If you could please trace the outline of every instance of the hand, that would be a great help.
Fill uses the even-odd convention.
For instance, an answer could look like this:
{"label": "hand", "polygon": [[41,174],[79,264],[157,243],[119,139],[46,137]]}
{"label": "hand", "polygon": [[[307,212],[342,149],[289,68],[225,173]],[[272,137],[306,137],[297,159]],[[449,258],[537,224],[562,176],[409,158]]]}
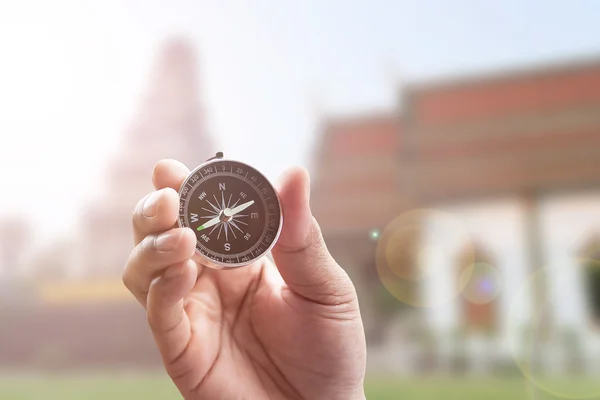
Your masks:
{"label": "hand", "polygon": [[265,257],[250,266],[232,270],[215,270],[198,265],[191,260],[195,250],[196,237],[191,229],[173,228],[178,216],[178,196],[176,191],[190,171],[181,164],[170,159],[158,162],[152,179],[157,190],[140,201],[133,216],[135,246],[125,267],[123,278],[125,285],[146,309],[147,317],[166,370],[185,399],[268,399],[345,400],[364,399],[363,384],[366,360],[365,338],[355,289],[346,273],[334,260],[327,250],[318,226],[309,209],[309,178],[305,170],[293,169],[286,174],[279,188],[284,218],[283,230],[272,252],[274,263]]}

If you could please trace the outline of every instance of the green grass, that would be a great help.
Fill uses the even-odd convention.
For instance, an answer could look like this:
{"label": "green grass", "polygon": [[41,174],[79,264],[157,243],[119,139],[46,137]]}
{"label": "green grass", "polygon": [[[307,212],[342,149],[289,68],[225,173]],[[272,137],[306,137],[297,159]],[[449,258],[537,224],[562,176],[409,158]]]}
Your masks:
{"label": "green grass", "polygon": [[145,376],[124,376],[120,377],[116,375],[80,376],[69,377],[64,375],[7,376],[0,378],[0,400],[7,400],[126,400],[160,400],[181,399],[175,387],[170,380],[166,379],[164,375],[158,374]]}
{"label": "green grass", "polygon": [[[76,376],[60,375],[4,375],[0,376],[0,400],[108,400],[170,400],[181,399],[173,384],[162,374],[148,375],[110,375],[105,374]],[[422,378],[412,379],[372,378],[367,381],[366,387],[367,399],[372,400],[505,400],[552,400],[560,398],[543,393],[535,397],[529,396],[526,381],[518,378],[495,379],[491,378]]]}

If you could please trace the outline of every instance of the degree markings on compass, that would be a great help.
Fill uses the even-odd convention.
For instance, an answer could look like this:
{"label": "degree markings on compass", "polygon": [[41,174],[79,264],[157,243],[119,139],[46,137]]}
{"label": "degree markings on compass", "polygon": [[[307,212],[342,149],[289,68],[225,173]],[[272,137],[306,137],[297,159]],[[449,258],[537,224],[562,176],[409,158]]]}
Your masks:
{"label": "degree markings on compass", "polygon": [[248,171],[245,176],[246,179],[248,175]]}

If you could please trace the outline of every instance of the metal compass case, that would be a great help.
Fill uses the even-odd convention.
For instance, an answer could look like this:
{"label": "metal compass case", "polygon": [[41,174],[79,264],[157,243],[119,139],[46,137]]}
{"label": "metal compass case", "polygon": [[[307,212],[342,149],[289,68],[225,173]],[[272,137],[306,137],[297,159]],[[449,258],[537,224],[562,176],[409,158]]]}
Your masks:
{"label": "metal compass case", "polygon": [[275,189],[265,176],[253,167],[238,161],[225,159],[220,151],[215,157],[211,158],[193,170],[184,181],[179,191],[180,201],[178,223],[179,227],[188,227],[194,231],[197,239],[194,260],[206,266],[219,269],[240,267],[250,264],[268,253],[276,242],[282,229],[283,219],[280,200]]}

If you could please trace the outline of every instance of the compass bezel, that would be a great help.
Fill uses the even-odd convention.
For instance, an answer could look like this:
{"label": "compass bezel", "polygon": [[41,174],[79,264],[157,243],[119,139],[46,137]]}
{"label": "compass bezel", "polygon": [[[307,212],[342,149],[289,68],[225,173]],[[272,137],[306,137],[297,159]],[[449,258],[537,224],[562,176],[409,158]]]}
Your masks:
{"label": "compass bezel", "polygon": [[[234,263],[230,262],[222,262],[211,258],[201,253],[198,249],[198,238],[196,238],[195,252],[192,259],[202,265],[210,268],[223,270],[226,269],[235,269],[249,265],[256,262],[269,254],[277,242],[281,233],[283,225],[283,211],[279,195],[275,187],[267,177],[263,173],[253,166],[247,163],[234,159],[225,158],[218,152],[217,156],[207,160],[193,169],[188,175],[182,183],[178,191],[179,199],[179,207],[185,208],[185,203],[189,202],[189,198],[184,200],[182,192],[190,180],[200,169],[205,168],[213,164],[225,162],[232,162],[237,163],[245,167],[249,168],[262,178],[272,189],[276,199],[279,212],[279,221],[278,228],[272,241],[268,246],[261,254],[246,261]],[[181,213],[178,211],[177,226],[179,227],[192,228],[182,223]],[[267,221],[264,222],[263,230],[267,228]]]}

